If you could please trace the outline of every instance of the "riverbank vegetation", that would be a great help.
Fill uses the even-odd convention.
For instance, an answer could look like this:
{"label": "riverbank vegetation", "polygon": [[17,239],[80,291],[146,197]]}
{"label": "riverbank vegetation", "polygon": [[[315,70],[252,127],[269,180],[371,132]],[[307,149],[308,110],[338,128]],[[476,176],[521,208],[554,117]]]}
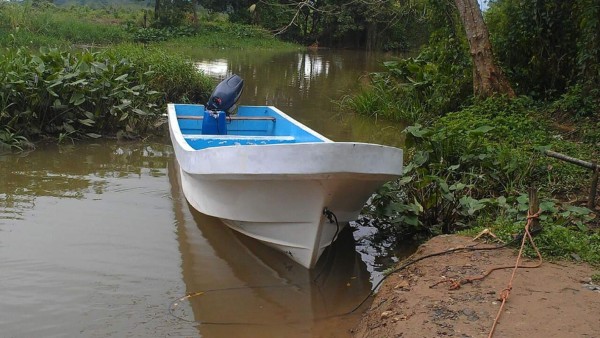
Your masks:
{"label": "riverbank vegetation", "polygon": [[252,50],[269,48],[286,49],[298,49],[297,45],[279,41],[262,29],[228,22],[223,15],[211,15],[206,11],[198,11],[197,18],[202,19],[202,23],[180,22],[176,25],[165,26],[154,20],[150,10],[139,6],[112,6],[95,8],[78,6],[58,6],[45,0],[19,3],[0,2],[0,147],[19,149],[33,145],[32,141],[48,138],[56,139],[60,142],[80,138],[115,136],[136,137],[157,131],[167,102],[205,102],[214,86],[213,81],[199,72],[185,55],[185,49],[232,48]]}
{"label": "riverbank vegetation", "polygon": [[458,12],[452,3],[428,2],[429,21],[434,29],[429,42],[416,57],[386,62],[387,71],[370,75],[370,85],[358,95],[345,98],[342,103],[348,108],[363,114],[406,122],[408,160],[403,178],[383,187],[370,206],[373,213],[386,220],[379,226],[398,238],[466,231],[472,235],[487,227],[508,241],[523,228],[527,218],[528,188],[534,187],[540,194],[543,230],[537,241],[548,256],[582,259],[589,262],[600,263],[600,242],[598,210],[587,209],[593,171],[545,156],[544,151],[551,150],[587,161],[597,161],[600,151],[600,9],[594,1],[551,1],[537,2],[505,0],[491,2],[485,16],[497,62],[501,66],[515,91],[488,95],[474,95],[473,71],[474,63],[469,54],[469,47]]}

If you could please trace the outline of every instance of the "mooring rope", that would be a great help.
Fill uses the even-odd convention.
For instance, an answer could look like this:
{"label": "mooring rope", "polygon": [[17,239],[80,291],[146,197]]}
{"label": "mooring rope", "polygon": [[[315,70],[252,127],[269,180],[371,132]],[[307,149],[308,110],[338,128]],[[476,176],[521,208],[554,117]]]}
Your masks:
{"label": "mooring rope", "polygon": [[508,298],[513,287],[512,285],[516,274],[517,269],[521,267],[519,263],[522,256],[526,240],[528,240],[536,252],[538,259],[538,263],[533,266],[528,266],[528,268],[537,268],[541,266],[543,262],[542,256],[534,241],[532,236],[530,232],[530,227],[533,219],[537,219],[542,211],[538,211],[537,213],[533,214],[528,213],[527,220],[524,230],[524,235],[522,239],[521,244],[519,251],[512,274],[510,278],[506,288],[502,290],[501,294],[501,298],[502,302],[497,314],[494,320],[492,327],[488,336],[488,338],[492,338],[500,317],[505,304]]}

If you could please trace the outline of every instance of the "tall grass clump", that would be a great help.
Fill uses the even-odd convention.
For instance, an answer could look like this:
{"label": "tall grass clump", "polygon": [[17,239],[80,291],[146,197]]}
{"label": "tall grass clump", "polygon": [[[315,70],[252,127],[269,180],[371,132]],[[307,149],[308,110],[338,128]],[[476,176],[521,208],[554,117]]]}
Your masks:
{"label": "tall grass clump", "polygon": [[438,43],[427,47],[416,57],[384,62],[385,71],[371,74],[370,79],[370,85],[357,95],[343,98],[341,104],[351,110],[364,115],[382,117],[386,119],[404,122],[410,124],[414,123],[429,124],[437,118],[448,112],[457,110],[462,106],[472,90],[472,81],[470,63],[464,52],[455,45]]}
{"label": "tall grass clump", "polygon": [[131,41],[131,34],[121,25],[110,24],[89,20],[83,20],[75,18],[67,12],[49,12],[38,15],[34,24],[38,34],[53,37],[58,40],[63,39],[73,44],[90,44],[105,45]]}
{"label": "tall grass clump", "polygon": [[131,41],[132,35],[127,30],[122,20],[117,19],[100,10],[94,10],[84,7],[76,7],[70,8],[58,7],[48,2],[0,3],[0,45],[25,46],[35,49],[40,46],[69,47],[74,44],[105,45],[127,41]]}

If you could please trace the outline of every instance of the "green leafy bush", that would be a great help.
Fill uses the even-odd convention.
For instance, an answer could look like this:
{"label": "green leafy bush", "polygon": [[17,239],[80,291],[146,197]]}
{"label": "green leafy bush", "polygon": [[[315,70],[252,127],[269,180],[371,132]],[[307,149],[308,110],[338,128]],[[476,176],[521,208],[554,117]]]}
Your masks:
{"label": "green leafy bush", "polygon": [[588,231],[586,224],[592,219],[592,213],[588,209],[557,202],[548,194],[566,183],[547,179],[564,170],[574,170],[568,163],[555,163],[554,167],[549,165],[550,161],[540,151],[551,145],[560,144],[548,133],[545,122],[536,119],[534,102],[525,98],[514,100],[499,97],[489,99],[455,113],[451,113],[439,119],[429,127],[414,125],[406,128],[408,161],[402,179],[386,184],[371,201],[368,210],[385,221],[383,229],[400,238],[421,233],[431,234],[448,233],[471,228],[481,229],[495,223],[502,229],[514,230],[512,224],[518,222],[523,226],[528,205],[527,196],[522,193],[530,186],[543,187],[541,208],[546,213],[541,220],[553,226],[584,234]]}
{"label": "green leafy bush", "polygon": [[164,111],[165,100],[179,101],[208,96],[210,81],[195,70],[191,64],[180,58],[157,51],[146,51],[140,48],[124,47],[100,53],[84,52],[62,52],[55,49],[43,49],[36,55],[20,49],[10,50],[0,58],[0,124],[17,135],[35,139],[44,136],[53,136],[62,139],[69,137],[93,137],[120,132],[133,133],[146,133],[154,128],[154,124]]}
{"label": "green leafy bush", "polygon": [[469,60],[462,49],[460,43],[453,39],[443,40],[443,39],[423,49],[418,57],[384,62],[387,71],[371,74],[371,84],[356,96],[348,96],[342,99],[342,105],[361,114],[380,117],[410,123],[429,124],[438,117],[458,109],[467,102],[472,90],[472,78]]}

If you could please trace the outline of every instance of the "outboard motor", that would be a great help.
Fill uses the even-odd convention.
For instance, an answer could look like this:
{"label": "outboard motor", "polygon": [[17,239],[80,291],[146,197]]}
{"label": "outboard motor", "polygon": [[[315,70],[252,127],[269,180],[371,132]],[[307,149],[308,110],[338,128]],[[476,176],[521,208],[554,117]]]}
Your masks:
{"label": "outboard motor", "polygon": [[205,109],[202,127],[202,134],[222,135],[227,134],[226,121],[226,117],[235,111],[239,99],[243,90],[243,79],[237,75],[233,74],[219,83],[211,95]]}

